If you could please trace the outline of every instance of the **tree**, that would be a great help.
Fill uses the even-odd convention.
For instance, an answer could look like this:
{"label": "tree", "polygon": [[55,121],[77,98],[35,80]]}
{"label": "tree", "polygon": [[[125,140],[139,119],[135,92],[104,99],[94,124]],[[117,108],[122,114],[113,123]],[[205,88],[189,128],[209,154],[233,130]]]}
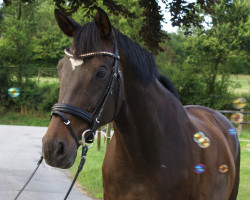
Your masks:
{"label": "tree", "polygon": [[[188,56],[186,63],[189,67],[189,72],[196,74],[196,78],[202,85],[196,92],[202,93],[205,101],[203,105],[215,108],[221,108],[225,102],[224,101],[229,98],[230,94],[229,88],[230,80],[230,69],[227,64],[228,60],[234,56],[238,57],[245,60],[249,57],[249,48],[246,44],[250,42],[249,21],[250,8],[245,1],[238,0],[228,4],[224,1],[214,7],[214,12],[211,16],[213,26],[208,30],[201,30],[193,37],[188,38],[186,46],[186,53]],[[182,89],[186,92],[192,88],[184,86]]]}
{"label": "tree", "polygon": [[[56,7],[65,13],[70,15],[77,12],[80,9],[84,9],[87,16],[90,16],[95,10],[98,6],[102,7],[106,7],[111,13],[117,16],[122,15],[127,18],[136,19],[143,16],[143,22],[139,32],[140,36],[144,42],[146,47],[155,53],[161,49],[159,44],[166,38],[166,34],[161,31],[161,22],[164,21],[159,4],[159,0],[137,0],[123,1],[109,0],[63,0],[65,1],[58,0],[54,0]],[[171,21],[173,26],[184,26],[188,29],[192,26],[201,26],[202,20],[199,16],[199,9],[202,9],[204,12],[209,14],[213,12],[212,6],[218,1],[216,0],[197,0],[197,3],[191,3],[185,0],[174,0],[170,1],[166,0],[160,0],[165,6],[165,11],[170,12],[171,14]],[[128,4],[137,2],[142,9],[143,7],[143,12],[138,14],[137,11],[131,11]],[[15,0],[4,0],[5,5],[7,6],[12,4]],[[33,0],[19,0],[29,4],[35,1]],[[187,29],[186,33],[191,33]]]}
{"label": "tree", "polygon": [[38,0],[31,3],[24,3],[20,0],[12,1],[11,6],[3,6],[0,10],[2,14],[3,18],[0,22],[1,26],[0,51],[0,57],[8,67],[15,67],[17,72],[17,77],[20,84],[22,83],[22,76],[27,77],[27,72],[31,74],[38,70],[38,67],[51,67],[55,68],[59,59],[63,56],[63,52],[64,48],[69,47],[71,43],[71,38],[64,36],[59,29],[55,19],[54,18],[54,3],[48,0],[46,1]]}
{"label": "tree", "polygon": [[[38,0],[34,2],[24,3],[20,0],[12,0],[10,5],[6,7],[6,6],[0,9],[4,16],[0,26],[2,31],[3,36],[0,40],[0,49],[3,49],[0,53],[0,58],[8,63],[5,65],[21,68],[19,65],[25,66],[26,69],[29,68],[29,72],[32,68],[37,70],[38,67],[55,67],[58,61],[64,54],[64,49],[70,47],[73,39],[66,36],[60,31],[54,16],[54,11],[55,7],[52,1],[48,0]],[[142,23],[142,17],[138,17],[136,20],[128,19],[121,15],[117,16],[111,15],[110,18],[114,27],[121,27],[120,30],[138,43],[143,44],[143,41],[138,37],[140,28]],[[83,25],[88,22],[93,20],[93,18],[86,17],[86,9],[79,9],[77,13],[74,13],[72,17]],[[139,6],[138,1],[132,1],[127,4],[133,12],[137,12],[139,16],[143,11]],[[34,10],[33,13],[28,12],[27,7]],[[22,81],[21,74],[19,75],[19,80]],[[20,56],[21,52],[25,55]],[[33,17],[26,17],[26,15],[31,16]],[[20,33],[23,37],[19,37]],[[24,71],[23,69],[18,71]]]}
{"label": "tree", "polygon": [[33,30],[34,34],[32,38],[33,42],[33,46],[32,53],[33,54],[32,61],[34,65],[40,68],[43,67],[48,68],[55,68],[59,59],[63,57],[64,53],[64,49],[71,45],[72,39],[64,35],[60,30],[55,19],[54,14],[54,10],[55,8],[52,1],[47,0],[45,1],[39,1],[39,7],[37,7],[36,14],[32,20],[38,24],[35,30]]}
{"label": "tree", "polygon": [[0,58],[5,62],[4,64],[11,67],[17,67],[17,74],[16,76],[20,85],[22,84],[22,78],[24,74],[23,68],[30,66],[30,61],[32,57],[32,53],[33,43],[32,44],[33,31],[36,27],[37,24],[32,20],[34,16],[34,7],[30,4],[23,4],[19,1],[15,1],[11,7],[6,7],[1,9],[4,15],[4,19],[1,22],[1,29],[0,50]]}

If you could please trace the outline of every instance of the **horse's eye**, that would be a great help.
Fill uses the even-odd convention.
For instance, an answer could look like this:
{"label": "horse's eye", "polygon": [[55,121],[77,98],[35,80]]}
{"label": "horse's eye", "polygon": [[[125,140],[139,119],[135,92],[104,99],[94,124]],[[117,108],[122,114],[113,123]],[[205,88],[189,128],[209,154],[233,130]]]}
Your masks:
{"label": "horse's eye", "polygon": [[106,71],[104,70],[100,70],[102,71],[98,71],[96,75],[96,78],[101,79],[99,78],[104,78],[106,74]]}

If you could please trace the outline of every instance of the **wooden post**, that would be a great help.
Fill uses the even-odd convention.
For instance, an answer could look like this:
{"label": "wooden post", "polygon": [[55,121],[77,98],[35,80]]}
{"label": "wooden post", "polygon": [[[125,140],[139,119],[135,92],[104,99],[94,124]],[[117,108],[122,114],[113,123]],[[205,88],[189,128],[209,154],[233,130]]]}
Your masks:
{"label": "wooden post", "polygon": [[100,151],[101,143],[101,127],[100,127],[97,132],[98,136],[97,134],[97,151]]}
{"label": "wooden post", "polygon": [[[103,139],[105,148],[106,148],[106,135],[104,135]],[[108,126],[108,123],[105,128],[102,130],[106,132],[104,133],[106,134]]]}
{"label": "wooden post", "polygon": [[38,83],[39,85],[41,74],[41,69],[39,67],[38,76]]}
{"label": "wooden post", "polygon": [[106,145],[105,147],[106,151],[110,142],[111,137],[110,139],[110,137],[111,133],[110,135],[111,131],[111,124],[108,124],[106,134]]}
{"label": "wooden post", "polygon": [[[240,123],[239,122],[237,130],[239,137],[241,135],[242,129],[242,124]],[[242,114],[242,119],[241,117],[240,121],[244,121],[244,114]],[[241,112],[244,112],[244,109],[240,109]]]}

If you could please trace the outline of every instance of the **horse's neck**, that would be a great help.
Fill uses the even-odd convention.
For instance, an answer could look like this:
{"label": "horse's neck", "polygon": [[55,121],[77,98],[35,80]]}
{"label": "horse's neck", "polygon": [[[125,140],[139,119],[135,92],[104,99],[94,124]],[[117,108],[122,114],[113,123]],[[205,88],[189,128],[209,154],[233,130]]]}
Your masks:
{"label": "horse's neck", "polygon": [[[132,78],[124,80],[129,82],[125,83],[124,90],[124,102],[120,111],[115,120],[115,139],[118,147],[117,151],[124,153],[127,158],[131,159],[131,162],[137,162],[141,164],[154,161],[154,162],[161,162],[166,158],[160,158],[166,156],[167,152],[179,147],[185,148],[188,140],[183,127],[192,126],[180,102],[165,88],[156,79],[154,83],[146,85],[138,82],[138,80]],[[180,151],[175,151],[177,157]],[[156,161],[156,156],[158,160]]]}

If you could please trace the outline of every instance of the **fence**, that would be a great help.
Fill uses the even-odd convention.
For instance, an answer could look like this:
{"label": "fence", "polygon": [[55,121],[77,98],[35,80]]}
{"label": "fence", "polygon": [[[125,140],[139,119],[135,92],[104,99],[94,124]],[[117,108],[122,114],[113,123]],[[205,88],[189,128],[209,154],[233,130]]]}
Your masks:
{"label": "fence", "polygon": [[[101,142],[101,138],[102,134],[104,136],[104,140],[105,148],[107,148],[111,139],[113,133],[112,130],[112,125],[110,122],[104,129],[103,127],[98,130],[97,135],[97,148],[98,152],[100,150]],[[246,121],[243,121],[244,117],[244,114],[250,114],[250,111],[244,111],[242,108],[240,111],[226,110],[217,110],[221,113],[226,114],[234,114],[239,113],[243,114],[242,117],[242,121],[238,123],[232,121],[233,123],[238,125],[237,129],[238,135],[241,135],[242,129],[242,125],[245,124],[250,124],[250,122]]]}
{"label": "fence", "polygon": [[250,114],[250,111],[244,111],[244,109],[239,110],[241,111],[226,110],[217,110],[221,113],[226,114],[235,114],[239,113],[242,114],[240,122],[236,122],[232,121],[231,122],[235,124],[239,124],[238,125],[237,129],[238,135],[241,135],[242,129],[242,125],[245,124],[250,124],[250,122],[246,121],[242,121],[244,120],[244,114]]}
{"label": "fence", "polygon": [[37,81],[39,85],[40,81],[40,80],[42,76],[47,77],[57,77],[57,69],[55,68],[56,69],[48,68],[40,68],[38,69],[37,78],[38,78]]}
{"label": "fence", "polygon": [[98,129],[97,134],[97,149],[99,152],[101,145],[101,137],[102,135],[104,136],[104,140],[105,148],[106,150],[108,146],[112,137],[113,133],[112,127],[112,123],[109,123],[109,124],[105,126],[105,128],[102,127]]}

